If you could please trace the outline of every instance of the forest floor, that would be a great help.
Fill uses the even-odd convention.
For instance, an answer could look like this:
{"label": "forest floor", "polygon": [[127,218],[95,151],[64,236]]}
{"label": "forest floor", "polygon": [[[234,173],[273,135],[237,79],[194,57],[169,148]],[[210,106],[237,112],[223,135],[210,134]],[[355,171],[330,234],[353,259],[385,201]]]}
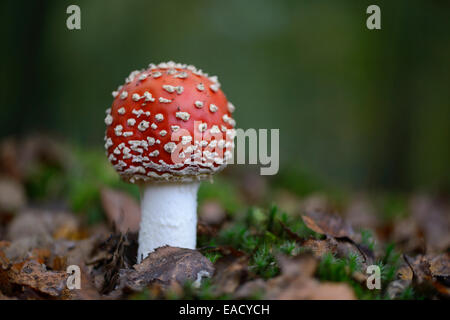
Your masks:
{"label": "forest floor", "polygon": [[[164,247],[151,254],[140,264],[136,264],[137,238],[140,216],[138,187],[120,181],[101,150],[74,148],[41,135],[20,139],[7,138],[0,141],[0,299],[450,299],[450,203],[448,195],[421,193],[416,194],[351,192],[328,186],[307,174],[287,168],[275,177],[267,179],[248,169],[228,169],[218,174],[213,183],[204,182],[199,191],[199,216],[197,250]],[[81,272],[81,289],[69,289],[67,267],[77,265]],[[377,269],[380,273],[380,288],[368,288],[376,284]]]}

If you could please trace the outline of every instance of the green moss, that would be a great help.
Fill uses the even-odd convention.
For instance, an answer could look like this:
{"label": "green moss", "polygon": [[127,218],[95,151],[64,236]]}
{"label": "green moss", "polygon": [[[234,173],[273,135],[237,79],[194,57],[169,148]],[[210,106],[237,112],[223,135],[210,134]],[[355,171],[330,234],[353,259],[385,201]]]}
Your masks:
{"label": "green moss", "polygon": [[361,268],[357,255],[350,255],[344,259],[337,258],[331,254],[325,254],[320,263],[315,275],[322,281],[343,282],[348,283],[353,289],[358,299],[381,299],[382,296],[380,290],[370,290],[353,279],[352,274],[357,271],[364,272]]}
{"label": "green moss", "polygon": [[221,254],[217,252],[208,252],[204,253],[205,257],[209,259],[211,262],[212,263],[214,264],[218,259],[222,257],[222,254]]}
{"label": "green moss", "polygon": [[41,164],[32,170],[27,177],[25,185],[26,191],[29,198],[35,200],[47,200],[51,198],[59,197],[63,195],[66,188],[66,181],[63,169],[56,166],[51,165],[47,164]]}
{"label": "green moss", "polygon": [[274,250],[274,246],[270,244],[263,243],[262,245],[258,247],[255,253],[251,258],[250,265],[250,269],[251,271],[265,279],[272,278],[279,274],[279,268],[276,262],[273,254]]}
{"label": "green moss", "polygon": [[414,289],[410,286],[407,286],[396,299],[399,300],[423,300],[426,298],[421,295],[417,294]]}
{"label": "green moss", "polygon": [[360,231],[361,235],[361,243],[371,250],[372,251],[374,251],[375,247],[375,240],[371,230],[364,229]]}

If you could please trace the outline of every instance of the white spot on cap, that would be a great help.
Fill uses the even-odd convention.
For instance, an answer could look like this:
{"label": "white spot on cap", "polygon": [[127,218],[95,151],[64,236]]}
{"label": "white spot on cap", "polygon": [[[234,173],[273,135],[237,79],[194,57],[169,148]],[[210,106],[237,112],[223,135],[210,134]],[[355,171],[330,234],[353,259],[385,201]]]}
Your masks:
{"label": "white spot on cap", "polygon": [[198,127],[200,132],[205,132],[207,129],[207,123],[200,123]]}
{"label": "white spot on cap", "polygon": [[153,98],[151,93],[147,91],[145,92],[144,93],[145,101],[146,101],[149,102],[147,101],[154,102],[155,100],[155,98]]}
{"label": "white spot on cap", "polygon": [[148,143],[144,140],[130,140],[128,142],[130,146],[131,150],[141,153],[143,152],[141,147],[142,147],[147,150],[148,148]]}
{"label": "white spot on cap", "polygon": [[230,113],[233,113],[235,110],[235,106],[230,102],[228,102],[228,109]]}
{"label": "white spot on cap", "polygon": [[212,104],[211,103],[209,108],[211,112],[215,113],[218,109],[218,107],[216,105]]}
{"label": "white spot on cap", "polygon": [[137,70],[135,70],[130,73],[130,74],[125,80],[126,83],[129,83],[135,80],[133,79],[141,72]]}
{"label": "white spot on cap", "polygon": [[172,125],[171,128],[172,131],[174,132],[180,129],[180,126],[176,125]]}
{"label": "white spot on cap", "polygon": [[155,123],[152,123],[151,126],[152,129],[156,130],[158,127]]}
{"label": "white spot on cap", "polygon": [[108,126],[112,124],[113,120],[112,116],[108,114],[105,118],[105,120],[104,120],[106,125],[108,125]]}
{"label": "white spot on cap", "polygon": [[129,118],[127,121],[128,126],[134,126],[136,122],[137,121],[133,118]]}
{"label": "white spot on cap", "polygon": [[210,84],[210,88],[213,92],[217,92],[219,90],[220,86],[216,83],[215,83],[211,85]]}
{"label": "white spot on cap", "polygon": [[144,130],[148,129],[149,125],[149,122],[144,120],[138,125],[138,129],[141,131],[146,131]]}
{"label": "white spot on cap", "polygon": [[164,149],[166,152],[171,153],[175,150],[176,146],[177,145],[173,142],[169,142],[164,145]]}
{"label": "white spot on cap", "polygon": [[225,123],[227,123],[233,127],[235,126],[235,120],[230,117],[226,114],[222,116],[222,118]]}
{"label": "white spot on cap", "polygon": [[125,131],[127,132],[123,132],[123,136],[125,137],[129,137],[133,135],[134,134],[133,131]]}
{"label": "white spot on cap", "polygon": [[121,125],[117,125],[114,129],[116,136],[121,136],[122,134],[123,126]]}
{"label": "white spot on cap", "polygon": [[176,112],[176,117],[184,121],[188,121],[190,117],[190,114],[187,112]]}
{"label": "white spot on cap", "polygon": [[196,88],[200,91],[204,91],[205,89],[205,87],[203,83],[199,83]]}
{"label": "white spot on cap", "polygon": [[183,93],[184,89],[184,87],[180,86],[164,85],[162,86],[164,90],[170,93],[177,92],[177,94],[179,94]]}
{"label": "white spot on cap", "polygon": [[229,151],[225,151],[224,156],[225,156],[225,160],[230,160],[232,157],[232,153]]}
{"label": "white spot on cap", "polygon": [[167,131],[165,130],[161,130],[160,133],[161,136],[165,136],[167,133]]}
{"label": "white spot on cap", "polygon": [[218,78],[217,76],[211,76],[210,75],[209,80],[214,83],[219,83]]}
{"label": "white spot on cap", "polygon": [[123,107],[119,109],[118,108],[118,113],[121,115],[125,114],[126,111],[124,107]]}
{"label": "white spot on cap", "polygon": [[159,97],[159,102],[162,103],[171,103],[172,101],[172,100],[161,97]]}
{"label": "white spot on cap", "polygon": [[113,98],[116,98],[118,95],[119,94],[118,91],[113,91],[112,94]]}
{"label": "white spot on cap", "polygon": [[128,97],[128,92],[126,91],[122,91],[122,93],[120,95],[120,99],[124,100],[125,99]]}
{"label": "white spot on cap", "polygon": [[175,91],[175,87],[170,85],[164,85],[162,86],[164,90],[170,93],[176,92]]}
{"label": "white spot on cap", "polygon": [[122,158],[124,159],[128,159],[132,157],[132,155],[130,153],[131,150],[127,147],[124,147],[123,150],[123,154],[124,154]]}
{"label": "white spot on cap", "polygon": [[134,109],[133,108],[132,113],[137,116],[138,119],[142,114],[145,114],[146,116],[150,116],[151,113],[149,111],[145,111],[145,112],[141,109],[138,110]]}
{"label": "white spot on cap", "polygon": [[179,78],[184,79],[188,77],[188,74],[187,73],[183,71],[184,72],[177,73],[179,74],[174,75],[174,78]]}
{"label": "white spot on cap", "polygon": [[192,140],[192,136],[188,135],[190,136],[182,136],[182,140],[181,141],[182,145],[184,145],[189,144]]}
{"label": "white spot on cap", "polygon": [[140,75],[138,79],[142,81],[143,80],[145,80],[148,76],[148,75],[144,73]]}
{"label": "white spot on cap", "polygon": [[150,158],[151,157],[155,157],[159,156],[159,151],[157,150],[152,151],[154,152],[149,153]]}
{"label": "white spot on cap", "polygon": [[217,140],[213,140],[209,143],[208,147],[211,148],[215,148],[217,145],[218,141]]}
{"label": "white spot on cap", "polygon": [[175,88],[175,89],[177,93],[178,94],[182,94],[184,91],[184,87],[182,86],[178,86],[176,87]]}
{"label": "white spot on cap", "polygon": [[215,125],[210,129],[210,133],[212,134],[216,134],[220,133],[220,130],[218,126],[216,125]]}
{"label": "white spot on cap", "polygon": [[232,141],[236,136],[236,130],[234,129],[228,129],[226,132],[227,137],[229,137]]}
{"label": "white spot on cap", "polygon": [[109,149],[109,146],[110,148],[113,144],[113,142],[111,138],[107,138],[106,141],[105,145],[105,149]]}
{"label": "white spot on cap", "polygon": [[155,117],[156,121],[160,122],[164,120],[164,118],[163,114],[159,113],[155,115]]}
{"label": "white spot on cap", "polygon": [[153,146],[155,143],[155,138],[151,137],[147,137],[148,144],[149,146]]}
{"label": "white spot on cap", "polygon": [[226,141],[222,139],[220,141],[219,139],[218,145],[217,143],[218,148],[223,149],[225,145]]}
{"label": "white spot on cap", "polygon": [[198,108],[202,108],[203,106],[203,102],[201,101],[195,101],[194,105]]}

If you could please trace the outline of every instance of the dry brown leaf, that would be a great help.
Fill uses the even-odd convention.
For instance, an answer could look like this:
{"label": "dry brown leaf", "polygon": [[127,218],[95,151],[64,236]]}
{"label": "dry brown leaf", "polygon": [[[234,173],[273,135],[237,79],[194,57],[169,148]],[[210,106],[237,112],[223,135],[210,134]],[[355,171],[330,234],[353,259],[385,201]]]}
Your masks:
{"label": "dry brown leaf", "polygon": [[216,236],[218,231],[218,228],[214,226],[206,224],[201,221],[200,220],[197,224],[197,236],[201,236],[212,237]]}
{"label": "dry brown leaf", "polygon": [[314,239],[309,239],[304,242],[303,242],[302,246],[311,250],[315,257],[320,258],[326,254],[329,253],[336,253],[337,251],[337,245],[335,242],[329,241],[329,239],[322,240]]}
{"label": "dry brown leaf", "polygon": [[386,290],[387,294],[390,299],[395,299],[399,298],[404,291],[411,285],[411,280],[402,279],[398,279],[393,281],[389,283],[387,288]]}
{"label": "dry brown leaf", "polygon": [[72,220],[68,220],[63,224],[57,227],[55,231],[53,233],[53,238],[56,239],[76,240],[80,240],[84,239],[88,237],[88,235],[87,231],[80,228],[78,223],[74,223],[74,221]]}
{"label": "dry brown leaf", "polygon": [[408,218],[397,221],[392,224],[392,229],[390,233],[390,239],[405,253],[414,255],[415,254],[425,254],[425,243],[423,234],[420,230],[417,220],[412,217],[408,217]]}
{"label": "dry brown leaf", "polygon": [[356,298],[355,294],[352,288],[346,283],[335,283],[329,282],[319,283],[315,281],[313,282],[315,283],[312,287],[310,291],[304,298],[314,300],[355,300]]}
{"label": "dry brown leaf", "polygon": [[283,255],[277,255],[276,258],[279,266],[281,270],[281,275],[285,277],[295,277],[299,276],[308,278],[313,276],[316,270],[318,264],[318,260],[310,254],[301,254],[295,257],[290,257]]}
{"label": "dry brown leaf", "polygon": [[286,300],[355,300],[356,297],[352,288],[347,283],[333,283],[329,282],[321,283],[314,279],[310,279],[296,278],[276,296],[268,296],[269,299]]}
{"label": "dry brown leaf", "polygon": [[218,295],[225,294],[230,294],[234,293],[239,286],[245,281],[248,275],[248,256],[237,256],[230,254],[217,260],[215,264],[216,271],[212,280],[216,287],[215,293]]}
{"label": "dry brown leaf", "polygon": [[450,298],[449,273],[449,259],[448,254],[446,254],[436,257],[420,255],[414,258],[403,255],[404,260],[407,265],[399,269],[399,277],[403,280],[412,281],[413,286],[416,291],[425,295],[428,297],[432,297],[438,294]]}
{"label": "dry brown leaf", "polygon": [[412,198],[410,206],[412,216],[417,222],[417,226],[424,236],[427,246],[427,253],[440,253],[450,248],[450,206],[447,201],[443,201],[424,195],[420,195]]}
{"label": "dry brown leaf", "polygon": [[450,253],[443,253],[445,254],[438,255],[429,259],[430,261],[430,269],[432,276],[437,277],[450,277]]}
{"label": "dry brown leaf", "polygon": [[233,295],[233,298],[238,299],[246,299],[251,298],[258,297],[264,293],[266,287],[266,283],[264,280],[260,279],[256,279],[244,283],[237,289]]}
{"label": "dry brown leaf", "polygon": [[66,282],[68,276],[66,272],[56,271],[47,271],[44,265],[32,260],[29,260],[24,262],[15,264],[7,269],[0,269],[0,278],[5,279],[1,283],[0,290],[7,293],[15,290],[12,286],[13,284],[34,289],[38,292],[44,294],[54,297],[62,297],[67,289]]}
{"label": "dry brown leaf", "polygon": [[195,250],[165,246],[157,249],[145,258],[140,264],[134,265],[133,270],[123,270],[122,275],[125,281],[125,285],[129,288],[139,291],[144,287],[154,282],[169,286],[174,283],[183,284],[187,281],[193,281],[194,285],[199,284],[204,277],[211,277],[214,272],[214,267],[210,261],[199,252]]}
{"label": "dry brown leaf", "polygon": [[[347,242],[356,248],[363,259],[363,262],[367,264],[372,264],[375,259],[374,253],[367,247],[357,242],[358,238],[359,238],[352,228],[350,224],[346,223],[342,218],[336,215],[331,215],[320,212],[310,212],[310,213],[302,215],[302,218],[307,227],[317,233],[331,237],[344,242]],[[338,249],[344,249],[343,256],[346,256],[348,250],[346,249],[345,246],[338,246]]]}
{"label": "dry brown leaf", "polygon": [[223,245],[215,247],[208,247],[204,249],[204,251],[211,252],[217,252],[223,255],[224,256],[228,256],[230,255],[234,257],[238,257],[247,256],[247,254],[245,252],[235,248],[231,246]]}
{"label": "dry brown leaf", "polygon": [[[133,233],[117,234],[112,234],[105,240],[96,240],[95,242],[86,244],[86,248],[80,247],[79,253],[77,255],[79,258],[86,257],[86,250],[90,250],[89,259],[85,258],[86,264],[94,266],[95,274],[93,275],[96,285],[103,294],[109,293],[115,289],[120,279],[119,274],[121,269],[130,269],[136,262],[137,250],[138,246],[137,241],[137,234]],[[73,257],[69,256],[69,259],[73,261]]]}
{"label": "dry brown leaf", "polygon": [[334,215],[325,214],[320,212],[311,212],[302,215],[302,218],[308,228],[312,230],[317,233],[334,237],[335,238],[348,238],[353,240],[355,233],[350,225],[344,221],[340,216]]}
{"label": "dry brown leaf", "polygon": [[103,188],[101,191],[101,199],[102,205],[108,219],[120,233],[133,232],[138,232],[141,218],[141,212],[140,207],[137,201],[125,192],[115,190],[108,188]]}
{"label": "dry brown leaf", "polygon": [[30,260],[33,260],[40,264],[45,264],[48,259],[49,259],[51,255],[51,251],[47,248],[34,248],[31,252]]}
{"label": "dry brown leaf", "polygon": [[313,256],[309,254],[303,254],[293,258],[282,256],[277,256],[277,260],[280,266],[282,272],[280,276],[271,279],[267,281],[265,299],[290,300],[301,300],[305,299],[312,300],[351,300],[356,299],[355,295],[350,286],[344,283],[321,283],[312,277],[315,273],[318,263],[317,259]]}
{"label": "dry brown leaf", "polygon": [[81,273],[81,289],[71,290],[68,294],[68,298],[75,300],[97,300],[102,298],[96,287],[95,288],[93,277],[91,276],[91,272],[88,267],[83,264],[79,265]]}

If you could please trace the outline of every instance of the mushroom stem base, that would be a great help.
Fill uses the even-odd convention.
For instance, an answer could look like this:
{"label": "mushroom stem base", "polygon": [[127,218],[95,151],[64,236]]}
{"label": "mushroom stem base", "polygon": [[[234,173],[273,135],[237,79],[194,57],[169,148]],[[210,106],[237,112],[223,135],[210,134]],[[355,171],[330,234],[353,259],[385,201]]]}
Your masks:
{"label": "mushroom stem base", "polygon": [[176,247],[195,249],[196,247],[197,213],[197,193],[200,183],[198,182],[190,183],[167,183],[147,184],[141,187],[141,219],[139,237],[138,264],[150,253],[160,247],[167,245]]}

